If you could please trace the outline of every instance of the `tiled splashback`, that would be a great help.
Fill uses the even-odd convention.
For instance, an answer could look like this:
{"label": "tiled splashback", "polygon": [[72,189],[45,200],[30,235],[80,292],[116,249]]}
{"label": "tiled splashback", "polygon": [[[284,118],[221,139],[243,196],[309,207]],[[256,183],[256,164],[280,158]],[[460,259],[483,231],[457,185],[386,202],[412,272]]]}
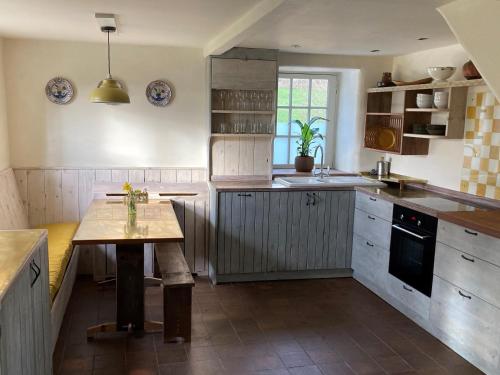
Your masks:
{"label": "tiled splashback", "polygon": [[467,100],[467,112],[465,130],[464,160],[463,164],[460,190],[463,192],[495,199],[500,199],[500,103],[486,86],[470,87]]}

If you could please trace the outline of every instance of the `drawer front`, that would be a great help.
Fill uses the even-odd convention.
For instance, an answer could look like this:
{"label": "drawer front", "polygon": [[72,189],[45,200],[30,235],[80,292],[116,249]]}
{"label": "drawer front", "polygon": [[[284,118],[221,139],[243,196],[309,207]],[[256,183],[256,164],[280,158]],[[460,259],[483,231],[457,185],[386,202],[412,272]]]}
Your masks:
{"label": "drawer front", "polygon": [[475,256],[481,259],[500,266],[500,239],[495,238],[461,226],[444,221],[439,220],[438,225],[438,229],[437,240],[447,245]]}
{"label": "drawer front", "polygon": [[389,202],[373,196],[356,191],[356,202],[355,204],[356,208],[360,209],[366,212],[388,221],[392,223],[393,204]]}
{"label": "drawer front", "polygon": [[354,234],[353,244],[352,267],[354,271],[354,277],[358,276],[374,284],[382,290],[385,290],[385,280],[389,264],[389,251],[374,244],[358,234]]}
{"label": "drawer front", "polygon": [[362,236],[371,242],[380,247],[387,250],[390,248],[391,228],[391,223],[372,214],[355,208],[354,227],[354,232]]}
{"label": "drawer front", "polygon": [[434,274],[451,283],[467,290],[495,306],[500,307],[500,268],[471,255],[452,248],[441,243],[437,243],[434,270]]}
{"label": "drawer front", "polygon": [[499,369],[500,345],[500,329],[498,323],[500,319],[500,310],[470,293],[455,286],[436,276],[434,277],[430,316],[431,323],[437,334],[453,349],[477,366],[492,374],[498,374]]}
{"label": "drawer front", "polygon": [[430,303],[430,298],[429,298],[412,287],[409,286],[404,283],[390,274],[387,274],[386,279],[386,286],[387,292],[421,317],[428,321],[429,317]]}

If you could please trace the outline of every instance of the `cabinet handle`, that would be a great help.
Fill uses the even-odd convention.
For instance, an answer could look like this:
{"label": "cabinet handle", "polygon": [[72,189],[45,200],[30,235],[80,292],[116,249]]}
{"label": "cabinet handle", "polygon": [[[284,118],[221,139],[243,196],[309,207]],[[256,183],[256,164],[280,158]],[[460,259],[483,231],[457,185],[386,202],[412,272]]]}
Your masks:
{"label": "cabinet handle", "polygon": [[470,300],[471,300],[472,297],[463,293],[459,290],[459,292],[458,290],[459,295]]}
{"label": "cabinet handle", "polygon": [[469,231],[471,230],[464,229],[465,232],[471,235],[477,236],[478,234],[477,232]]}
{"label": "cabinet handle", "polygon": [[475,262],[475,259],[466,257],[466,256],[462,254],[461,257],[465,260],[466,260],[470,262]]}
{"label": "cabinet handle", "polygon": [[375,220],[375,217],[371,216],[372,215],[367,215],[368,219],[373,220]]}
{"label": "cabinet handle", "polygon": [[366,241],[366,245],[370,246],[371,247],[375,246],[374,245],[368,241]]}
{"label": "cabinet handle", "polygon": [[377,201],[377,199],[372,197],[369,197],[369,199],[373,201]]}
{"label": "cabinet handle", "polygon": [[243,197],[250,197],[253,195],[249,193],[238,193],[238,196]]}
{"label": "cabinet handle", "polygon": [[312,197],[311,194],[307,192],[306,195],[308,198],[306,204],[306,206],[309,206],[311,203],[311,201],[310,201]]}
{"label": "cabinet handle", "polygon": [[414,292],[413,291],[410,287],[409,289],[406,285],[403,285],[403,289],[410,292]]}
{"label": "cabinet handle", "polygon": [[29,286],[33,287],[39,277],[41,273],[41,271],[40,267],[36,264],[34,260],[32,260],[30,264],[30,269],[35,273],[35,277],[34,278],[31,282],[31,285]]}
{"label": "cabinet handle", "polygon": [[315,206],[317,197],[316,193],[311,194],[314,196],[312,196],[313,200],[312,205]]}

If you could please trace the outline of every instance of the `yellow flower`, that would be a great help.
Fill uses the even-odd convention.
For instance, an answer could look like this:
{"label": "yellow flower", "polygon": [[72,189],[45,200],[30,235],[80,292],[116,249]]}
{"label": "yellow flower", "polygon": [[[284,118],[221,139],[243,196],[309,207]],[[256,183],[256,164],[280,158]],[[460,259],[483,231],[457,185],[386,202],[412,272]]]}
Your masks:
{"label": "yellow flower", "polygon": [[125,182],[122,187],[123,190],[127,192],[131,192],[133,189],[130,183],[129,182]]}

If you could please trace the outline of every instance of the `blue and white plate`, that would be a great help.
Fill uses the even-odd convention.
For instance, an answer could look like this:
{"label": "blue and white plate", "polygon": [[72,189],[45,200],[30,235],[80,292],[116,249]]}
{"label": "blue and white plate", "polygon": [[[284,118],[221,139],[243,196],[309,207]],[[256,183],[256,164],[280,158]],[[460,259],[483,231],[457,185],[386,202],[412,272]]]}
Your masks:
{"label": "blue and white plate", "polygon": [[47,98],[52,102],[56,104],[66,104],[70,102],[73,98],[74,94],[73,86],[70,81],[64,78],[60,77],[55,77],[49,81],[46,85],[45,90]]}
{"label": "blue and white plate", "polygon": [[146,96],[148,101],[153,105],[162,107],[168,105],[172,98],[172,91],[170,87],[165,80],[155,80],[148,85],[146,89]]}

